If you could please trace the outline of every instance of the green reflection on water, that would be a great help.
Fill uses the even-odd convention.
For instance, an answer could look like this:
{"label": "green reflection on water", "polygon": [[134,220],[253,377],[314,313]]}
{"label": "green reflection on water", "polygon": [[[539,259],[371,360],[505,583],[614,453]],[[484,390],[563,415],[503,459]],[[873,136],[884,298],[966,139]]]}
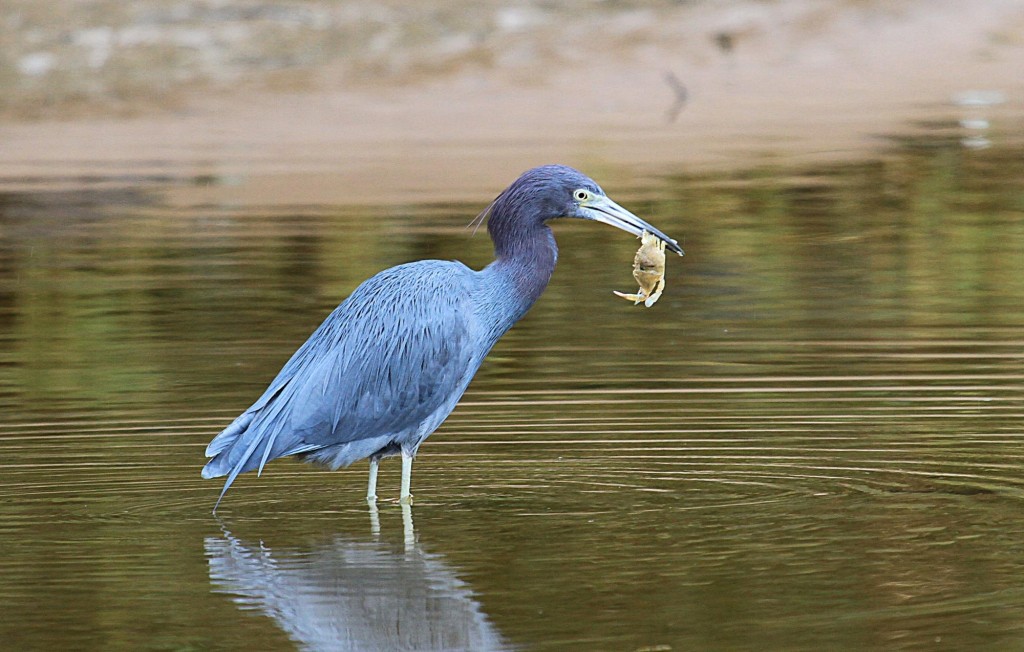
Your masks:
{"label": "green reflection on water", "polygon": [[[914,337],[933,328],[1013,328],[1022,322],[1024,227],[1020,184],[1024,166],[1018,150],[963,151],[952,142],[940,149],[908,149],[878,161],[797,174],[767,169],[725,177],[670,180],[653,198],[634,201],[633,208],[682,237],[693,252],[686,258],[669,260],[669,292],[656,311],[629,310],[606,300],[611,289],[629,286],[628,261],[634,243],[611,230],[581,224],[557,225],[563,258],[545,297],[509,339],[513,342],[542,339],[554,351],[591,341],[616,359],[629,360],[653,334],[675,348],[659,355],[685,364],[692,359],[679,346],[727,333],[752,338]],[[121,402],[140,392],[142,407],[161,392],[178,405],[222,405],[224,389],[240,382],[262,385],[291,351],[358,282],[385,266],[423,257],[459,258],[478,268],[490,260],[489,244],[482,233],[473,239],[458,228],[473,216],[479,206],[414,207],[366,210],[311,208],[283,214],[237,214],[228,209],[161,210],[153,197],[127,204],[125,196],[96,194],[31,201],[9,196],[1,208],[6,225],[2,285],[6,365],[0,378],[19,410],[52,400],[67,405]],[[581,360],[551,368],[551,360],[517,356],[518,368],[561,375]]]}
{"label": "green reflection on water", "polygon": [[[633,308],[610,293],[629,288],[634,241],[611,229],[583,223],[555,224],[562,253],[554,279],[538,305],[496,348],[451,419],[424,447],[417,466],[417,554],[431,558],[433,577],[466,584],[454,596],[486,614],[498,640],[537,649],[627,649],[670,644],[674,649],[863,648],[944,643],[956,649],[1016,646],[1024,607],[1021,533],[1024,282],[1024,157],[1017,147],[970,152],[941,140],[906,143],[876,160],[809,170],[768,167],[724,176],[668,177],[653,190],[615,193],[620,202],[680,239],[688,256],[669,260],[667,292],[652,310]],[[218,487],[198,479],[204,443],[254,398],[320,320],[365,277],[387,266],[419,258],[458,258],[478,268],[490,261],[490,241],[462,230],[483,204],[385,207],[309,207],[245,212],[222,206],[167,207],[156,186],[148,194],[113,192],[7,194],[0,199],[0,535],[5,554],[0,562],[0,639],[29,648],[178,649],[291,648],[280,621],[241,611],[228,593],[211,593],[210,547],[225,539],[208,513]],[[365,467],[330,475],[284,460],[270,465],[264,478],[243,477],[225,505],[231,530],[249,551],[271,550],[295,566],[372,547],[376,560],[405,559],[397,510],[384,507],[377,537],[361,504]],[[397,492],[397,470],[384,465],[380,489]]]}

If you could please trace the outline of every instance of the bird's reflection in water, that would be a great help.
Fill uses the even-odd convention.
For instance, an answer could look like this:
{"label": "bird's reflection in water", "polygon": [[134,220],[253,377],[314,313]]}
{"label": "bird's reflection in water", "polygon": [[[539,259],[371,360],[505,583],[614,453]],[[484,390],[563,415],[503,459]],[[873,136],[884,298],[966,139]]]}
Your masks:
{"label": "bird's reflection in water", "polygon": [[410,506],[403,506],[404,549],[400,552],[378,539],[380,528],[376,506],[370,506],[372,540],[362,542],[339,536],[325,544],[305,549],[273,549],[263,544],[247,545],[225,530],[222,537],[208,537],[205,541],[211,581],[216,591],[232,594],[236,603],[246,608],[257,609],[271,617],[304,650],[502,650],[511,649],[485,615],[469,587],[439,555],[424,552],[416,541]]}

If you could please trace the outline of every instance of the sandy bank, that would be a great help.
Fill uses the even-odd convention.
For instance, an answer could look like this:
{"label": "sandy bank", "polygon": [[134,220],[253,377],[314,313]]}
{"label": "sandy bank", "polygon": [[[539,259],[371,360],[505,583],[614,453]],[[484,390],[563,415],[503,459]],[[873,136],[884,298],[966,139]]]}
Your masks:
{"label": "sandy bank", "polygon": [[[831,159],[855,157],[883,146],[879,136],[909,131],[922,120],[986,119],[986,136],[1015,139],[1021,131],[1024,94],[1024,3],[1017,1],[812,2],[808,0],[781,0],[630,8],[572,20],[572,15],[525,14],[521,24],[500,32],[451,58],[442,70],[408,66],[393,74],[354,76],[343,59],[326,60],[288,72],[242,79],[237,84],[178,88],[173,110],[141,102],[131,117],[115,116],[101,106],[41,120],[9,119],[0,124],[0,184],[7,189],[46,184],[137,183],[141,176],[203,180],[208,201],[251,203],[337,203],[475,198],[501,187],[523,168],[554,160],[582,166],[611,185],[625,177],[635,180],[675,170],[741,166],[770,157]],[[989,106],[969,106],[974,90],[988,91]]]}

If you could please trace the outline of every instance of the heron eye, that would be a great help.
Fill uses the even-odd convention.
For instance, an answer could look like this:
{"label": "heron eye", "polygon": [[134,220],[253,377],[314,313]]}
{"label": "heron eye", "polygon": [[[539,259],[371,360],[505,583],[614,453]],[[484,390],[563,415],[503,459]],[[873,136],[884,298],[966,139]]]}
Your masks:
{"label": "heron eye", "polygon": [[578,189],[574,192],[574,196],[577,201],[582,201],[586,200],[590,197],[590,193],[583,189]]}

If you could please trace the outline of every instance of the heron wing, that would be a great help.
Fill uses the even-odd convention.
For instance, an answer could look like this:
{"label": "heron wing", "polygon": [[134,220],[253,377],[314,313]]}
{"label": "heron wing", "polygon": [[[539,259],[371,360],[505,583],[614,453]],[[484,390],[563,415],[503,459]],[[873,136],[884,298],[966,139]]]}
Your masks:
{"label": "heron wing", "polygon": [[[336,467],[366,457],[393,441],[430,434],[417,432],[425,425],[431,430],[451,411],[485,354],[473,347],[476,325],[472,298],[474,273],[459,262],[422,261],[387,269],[364,282],[320,326],[292,356],[260,398],[210,443],[205,454],[212,458],[203,471],[204,478],[228,474],[225,490],[239,473],[262,467],[269,459],[332,448],[336,454],[319,456]],[[343,445],[354,443],[350,456],[340,450]]]}

